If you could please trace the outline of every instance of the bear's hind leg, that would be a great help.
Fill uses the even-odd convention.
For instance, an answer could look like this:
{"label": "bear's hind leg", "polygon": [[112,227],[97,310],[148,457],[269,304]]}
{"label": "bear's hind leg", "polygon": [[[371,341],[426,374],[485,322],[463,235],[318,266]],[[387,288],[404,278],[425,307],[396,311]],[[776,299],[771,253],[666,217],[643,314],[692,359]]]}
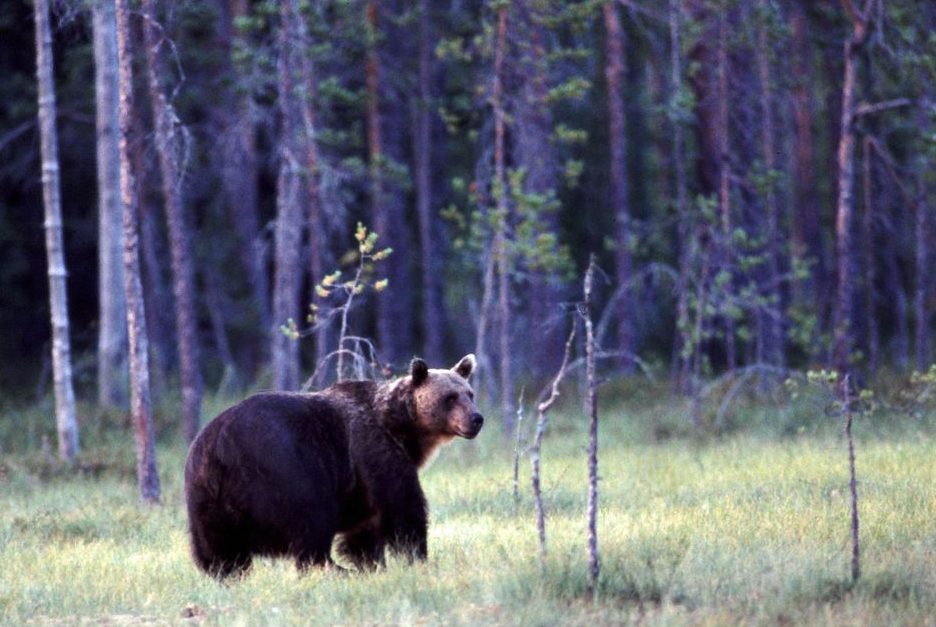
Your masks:
{"label": "bear's hind leg", "polygon": [[252,560],[250,552],[246,550],[242,539],[230,531],[226,533],[213,533],[204,525],[191,527],[192,541],[192,552],[195,562],[202,571],[219,580],[223,580],[235,576],[239,576],[247,572],[251,568]]}
{"label": "bear's hind leg", "polygon": [[384,558],[385,544],[378,529],[368,527],[351,533],[344,534],[341,538],[339,549],[340,554],[353,563],[359,570],[372,570],[384,565]]}

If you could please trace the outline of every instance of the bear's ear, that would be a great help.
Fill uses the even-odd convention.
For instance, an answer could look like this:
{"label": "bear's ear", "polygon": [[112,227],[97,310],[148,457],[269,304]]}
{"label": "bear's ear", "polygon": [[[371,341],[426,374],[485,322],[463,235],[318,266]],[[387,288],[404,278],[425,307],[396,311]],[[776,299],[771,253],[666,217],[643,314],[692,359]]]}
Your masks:
{"label": "bear's ear", "polygon": [[423,383],[428,377],[429,371],[427,363],[423,360],[419,358],[414,358],[411,362],[410,371],[413,387],[416,387]]}
{"label": "bear's ear", "polygon": [[459,361],[452,369],[452,370],[465,379],[468,379],[476,366],[476,359],[474,354],[468,354]]}

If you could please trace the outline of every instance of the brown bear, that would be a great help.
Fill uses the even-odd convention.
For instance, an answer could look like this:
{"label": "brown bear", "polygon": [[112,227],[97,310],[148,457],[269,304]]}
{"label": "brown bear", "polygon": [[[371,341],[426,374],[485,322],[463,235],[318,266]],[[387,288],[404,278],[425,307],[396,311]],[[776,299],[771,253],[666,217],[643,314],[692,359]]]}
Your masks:
{"label": "brown bear", "polygon": [[371,381],[341,382],[315,394],[272,392],[256,394],[228,409],[209,422],[192,443],[185,468],[185,491],[193,556],[199,568],[220,579],[247,571],[254,555],[292,557],[299,569],[331,563],[331,545],[337,535],[339,553],[359,568],[369,569],[383,563],[385,547],[412,560],[427,558],[427,504],[417,475],[441,446],[457,436],[473,439],[484,424],[467,379],[475,367],[474,355],[465,356],[451,369],[429,369],[422,359],[413,359],[409,375],[382,384]]}

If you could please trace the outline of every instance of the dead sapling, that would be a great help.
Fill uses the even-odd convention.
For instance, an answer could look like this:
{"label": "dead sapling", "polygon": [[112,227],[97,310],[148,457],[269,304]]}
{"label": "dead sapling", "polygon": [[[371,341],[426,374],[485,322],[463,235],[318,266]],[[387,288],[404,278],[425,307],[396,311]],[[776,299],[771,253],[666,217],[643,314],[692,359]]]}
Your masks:
{"label": "dead sapling", "polygon": [[524,399],[525,387],[522,387],[518,399],[516,412],[515,435],[513,463],[513,495],[515,506],[519,505],[520,498],[519,487],[519,461],[522,454],[522,439],[521,430],[523,419],[523,412],[524,408],[523,403]]}
{"label": "dead sapling", "polygon": [[547,549],[545,523],[545,512],[543,502],[541,484],[541,449],[543,439],[548,422],[548,412],[560,395],[559,387],[566,374],[574,341],[576,329],[576,322],[574,318],[566,344],[562,362],[550,386],[540,394],[540,401],[537,406],[537,419],[533,441],[529,451],[531,463],[531,483],[534,500],[541,563],[545,568],[545,561],[547,554]]}
{"label": "dead sapling", "polygon": [[861,400],[852,396],[849,384],[849,376],[845,374],[840,383],[840,397],[843,408],[845,420],[844,430],[848,451],[849,477],[849,484],[851,515],[851,542],[852,546],[851,567],[852,584],[856,583],[860,575],[859,517],[854,441],[852,433],[852,429],[854,414],[856,408],[855,403]]}
{"label": "dead sapling", "polygon": [[586,338],[585,346],[587,391],[586,410],[589,416],[588,475],[588,500],[587,504],[588,552],[589,575],[588,592],[593,602],[597,600],[600,565],[597,530],[598,490],[598,429],[597,384],[595,368],[596,355],[595,340],[591,315],[591,302],[594,274],[596,266],[594,255],[592,255],[584,280],[584,298],[581,309],[581,314],[584,319]]}
{"label": "dead sapling", "polygon": [[849,374],[841,375],[837,371],[822,370],[807,372],[807,378],[809,382],[818,384],[833,395],[832,414],[844,417],[844,432],[848,455],[850,512],[851,568],[851,582],[853,586],[859,579],[861,570],[860,561],[860,541],[859,532],[860,526],[855,447],[852,431],[855,415],[866,411],[873,395],[870,390],[863,390],[856,396],[851,389]]}

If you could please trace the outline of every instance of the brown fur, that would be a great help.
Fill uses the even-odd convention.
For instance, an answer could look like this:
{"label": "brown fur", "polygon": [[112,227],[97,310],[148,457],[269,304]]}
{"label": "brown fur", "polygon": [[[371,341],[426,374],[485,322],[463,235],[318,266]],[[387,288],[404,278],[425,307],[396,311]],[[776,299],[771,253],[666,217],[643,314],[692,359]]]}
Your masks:
{"label": "brown fur", "polygon": [[426,559],[427,507],[417,473],[443,445],[457,436],[474,438],[484,422],[477,411],[467,379],[474,367],[474,356],[466,356],[452,370],[428,369],[422,360],[414,360],[410,375],[384,384],[365,381],[340,383],[315,394],[268,393],[255,395],[230,408],[209,423],[193,443],[186,466],[185,489],[194,559],[200,568],[220,578],[247,570],[254,555],[291,556],[299,567],[330,563],[331,540],[338,536],[340,553],[360,568],[371,568],[382,562],[385,548],[414,559]]}

